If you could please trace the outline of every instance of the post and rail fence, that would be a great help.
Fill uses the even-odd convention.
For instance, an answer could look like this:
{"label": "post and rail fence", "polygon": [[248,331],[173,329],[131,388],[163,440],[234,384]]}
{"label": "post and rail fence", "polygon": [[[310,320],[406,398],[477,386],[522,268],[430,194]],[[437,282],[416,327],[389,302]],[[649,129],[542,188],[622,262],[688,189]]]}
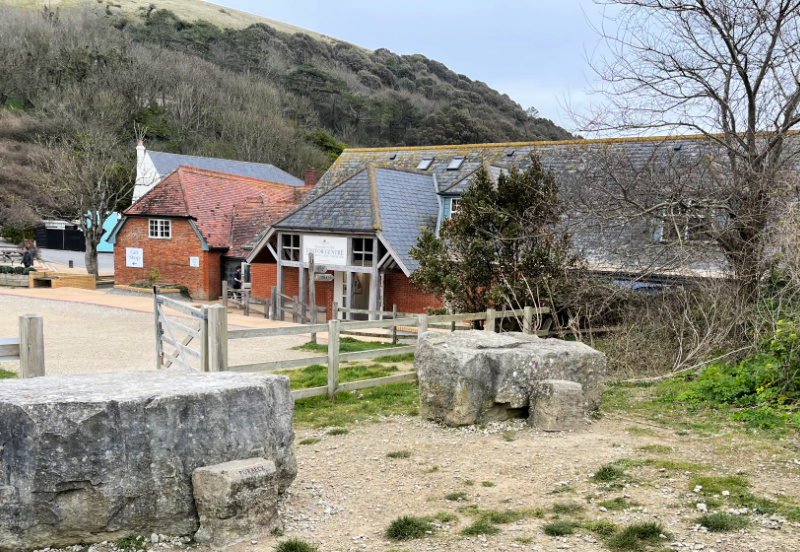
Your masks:
{"label": "post and rail fence", "polygon": [[20,378],[29,378],[45,376],[45,359],[44,354],[43,319],[40,315],[33,314],[19,315],[19,338],[0,338],[0,361],[20,360]]}

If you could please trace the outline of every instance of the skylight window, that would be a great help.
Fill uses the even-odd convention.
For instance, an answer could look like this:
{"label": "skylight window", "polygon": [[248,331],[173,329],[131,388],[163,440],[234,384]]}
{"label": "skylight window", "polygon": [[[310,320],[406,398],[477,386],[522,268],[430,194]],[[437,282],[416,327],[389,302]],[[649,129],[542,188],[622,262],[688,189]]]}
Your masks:
{"label": "skylight window", "polygon": [[465,158],[461,157],[456,157],[451,160],[447,167],[447,170],[458,170],[461,166]]}
{"label": "skylight window", "polygon": [[432,164],[433,160],[433,158],[425,158],[418,164],[416,168],[419,170],[425,170],[429,169]]}

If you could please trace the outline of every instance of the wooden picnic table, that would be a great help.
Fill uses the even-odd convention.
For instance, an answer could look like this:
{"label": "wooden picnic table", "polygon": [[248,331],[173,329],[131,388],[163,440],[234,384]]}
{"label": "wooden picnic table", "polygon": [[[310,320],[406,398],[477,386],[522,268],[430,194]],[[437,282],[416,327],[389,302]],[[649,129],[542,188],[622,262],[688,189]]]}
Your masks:
{"label": "wooden picnic table", "polygon": [[15,261],[22,262],[23,252],[18,249],[20,248],[5,246],[0,246],[0,261],[6,261],[11,262],[12,267]]}

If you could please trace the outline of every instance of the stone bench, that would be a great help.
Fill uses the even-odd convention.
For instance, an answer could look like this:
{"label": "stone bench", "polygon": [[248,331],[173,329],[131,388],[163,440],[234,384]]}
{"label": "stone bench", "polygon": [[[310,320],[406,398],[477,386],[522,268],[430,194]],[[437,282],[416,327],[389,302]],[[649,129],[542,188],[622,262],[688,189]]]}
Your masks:
{"label": "stone bench", "polygon": [[[563,398],[569,396],[579,401],[575,408],[581,413],[599,408],[605,383],[606,355],[581,343],[552,339],[544,339],[520,333],[497,333],[473,330],[449,333],[429,332],[422,336],[415,358],[415,366],[420,386],[420,412],[422,416],[453,426],[470,425],[479,422],[500,421],[515,417],[527,417],[535,425],[533,414],[537,397],[554,402],[550,412],[564,408]],[[546,393],[541,383],[547,380],[561,380],[581,385],[577,394],[574,387],[559,385]],[[560,417],[574,427],[575,409],[572,413],[564,412]],[[557,419],[541,410],[539,418]],[[548,422],[550,430],[557,426]]]}
{"label": "stone bench", "polygon": [[192,474],[199,467],[257,457],[274,462],[276,491],[282,493],[292,483],[297,471],[293,448],[293,405],[288,378],[268,375],[221,373],[171,371],[139,372],[0,381],[0,551],[5,552],[114,540],[128,535],[189,535],[198,530],[199,522],[193,495]]}

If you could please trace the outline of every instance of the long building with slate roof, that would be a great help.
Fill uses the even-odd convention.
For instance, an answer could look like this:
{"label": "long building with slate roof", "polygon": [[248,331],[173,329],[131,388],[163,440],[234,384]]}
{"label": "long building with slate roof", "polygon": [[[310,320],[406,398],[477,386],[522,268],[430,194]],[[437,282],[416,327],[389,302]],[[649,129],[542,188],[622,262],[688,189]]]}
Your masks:
{"label": "long building with slate roof", "polygon": [[[618,224],[620,216],[598,208],[604,199],[625,187],[627,193],[636,192],[645,212],[666,197],[676,198],[702,187],[704,195],[724,186],[723,152],[705,137],[693,137],[565,141],[345,150],[300,205],[248,245],[254,297],[270,297],[272,289],[306,302],[308,287],[309,252],[334,280],[316,284],[317,304],[330,311],[334,302],[340,307],[387,311],[396,305],[400,312],[424,312],[425,307],[440,307],[442,302],[413,288],[408,280],[418,265],[409,253],[424,229],[437,231],[443,221],[457,213],[459,198],[481,166],[495,179],[511,169],[527,169],[535,152],[557,179],[560,194],[572,206],[561,221],[572,233],[574,250],[597,269],[619,272],[653,270],[654,266],[667,276],[687,269],[710,274],[725,270],[725,259],[695,226],[719,223],[712,213],[694,218],[646,215],[628,218],[624,224]],[[684,247],[689,242],[699,247]]]}

